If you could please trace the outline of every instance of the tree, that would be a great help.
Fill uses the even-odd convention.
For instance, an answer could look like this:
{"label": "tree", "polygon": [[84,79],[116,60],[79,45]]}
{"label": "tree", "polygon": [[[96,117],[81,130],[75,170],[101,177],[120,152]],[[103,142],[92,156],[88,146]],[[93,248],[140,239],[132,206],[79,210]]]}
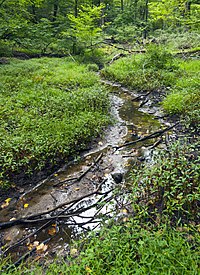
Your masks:
{"label": "tree", "polygon": [[79,10],[77,15],[69,14],[68,17],[70,21],[71,29],[71,35],[76,42],[79,47],[85,47],[93,46],[93,43],[97,41],[101,36],[102,32],[102,28],[99,25],[100,17],[101,19],[102,10],[104,6],[102,4],[98,6],[89,7],[91,6],[82,6]]}

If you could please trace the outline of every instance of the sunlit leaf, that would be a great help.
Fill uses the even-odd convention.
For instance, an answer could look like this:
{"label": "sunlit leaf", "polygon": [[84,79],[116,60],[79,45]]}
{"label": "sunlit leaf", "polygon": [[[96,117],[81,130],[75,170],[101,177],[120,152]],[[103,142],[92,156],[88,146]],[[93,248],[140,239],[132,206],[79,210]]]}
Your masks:
{"label": "sunlit leaf", "polygon": [[7,203],[9,203],[11,200],[11,198],[8,198],[4,201]]}
{"label": "sunlit leaf", "polygon": [[90,274],[92,271],[87,265],[85,269],[87,272],[87,274]]}
{"label": "sunlit leaf", "polygon": [[56,228],[57,227],[53,227],[48,230],[48,234],[51,236],[55,235],[57,231]]}

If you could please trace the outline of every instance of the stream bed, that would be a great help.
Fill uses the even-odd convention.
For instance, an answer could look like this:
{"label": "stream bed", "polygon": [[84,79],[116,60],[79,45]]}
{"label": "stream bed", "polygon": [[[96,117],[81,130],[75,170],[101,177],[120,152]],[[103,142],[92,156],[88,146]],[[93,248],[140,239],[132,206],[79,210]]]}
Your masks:
{"label": "stream bed", "polygon": [[[160,129],[161,125],[160,121],[153,115],[138,110],[139,103],[133,101],[133,95],[129,94],[127,90],[119,87],[114,87],[111,94],[112,112],[115,121],[114,125],[105,130],[104,137],[95,144],[92,149],[85,152],[80,158],[66,165],[25,193],[22,189],[20,199],[12,199],[7,207],[0,211],[1,222],[14,221],[22,219],[22,223],[13,224],[13,226],[6,228],[0,230],[1,245],[0,254],[5,255],[10,254],[13,261],[16,262],[20,259],[33,253],[35,257],[40,257],[47,256],[52,258],[56,255],[65,255],[71,251],[69,245],[72,239],[79,238],[89,231],[93,230],[101,226],[102,220],[105,222],[111,218],[127,215],[128,211],[128,205],[126,193],[128,193],[126,185],[129,180],[130,167],[134,164],[147,160],[151,161],[152,154],[152,150],[148,148],[155,142],[155,139],[148,140],[140,142],[133,146],[127,146],[117,150],[116,147],[127,142],[133,141],[150,134]],[[116,195],[115,187],[118,190]]]}

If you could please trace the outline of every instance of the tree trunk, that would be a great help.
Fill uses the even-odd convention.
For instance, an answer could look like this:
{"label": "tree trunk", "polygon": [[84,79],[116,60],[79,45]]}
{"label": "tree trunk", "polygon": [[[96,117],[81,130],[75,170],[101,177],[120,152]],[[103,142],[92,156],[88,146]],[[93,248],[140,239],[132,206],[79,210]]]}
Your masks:
{"label": "tree trunk", "polygon": [[121,10],[123,13],[124,9],[124,0],[121,0]]}
{"label": "tree trunk", "polygon": [[148,4],[149,1],[147,0],[145,0],[145,4],[144,15],[145,26],[144,31],[144,39],[148,38],[147,37],[147,32],[148,18],[149,15]]}
{"label": "tree trunk", "polygon": [[[77,40],[76,42],[77,38],[75,37],[74,36],[74,40],[72,48],[72,54],[76,54],[77,52]],[[77,19],[78,15],[78,0],[75,0],[74,5],[74,15]]]}
{"label": "tree trunk", "polygon": [[57,17],[59,5],[59,0],[56,0],[53,6],[53,17],[52,21],[55,22]]}

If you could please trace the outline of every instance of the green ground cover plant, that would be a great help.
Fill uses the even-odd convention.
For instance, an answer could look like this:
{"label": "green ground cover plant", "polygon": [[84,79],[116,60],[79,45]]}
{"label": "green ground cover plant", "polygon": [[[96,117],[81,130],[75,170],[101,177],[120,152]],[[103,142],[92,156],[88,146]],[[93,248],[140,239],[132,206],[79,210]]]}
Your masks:
{"label": "green ground cover plant", "polygon": [[71,252],[66,256],[65,260],[56,259],[50,264],[37,265],[29,263],[28,267],[22,264],[19,268],[12,268],[5,270],[5,265],[9,265],[8,259],[1,260],[0,271],[4,274],[38,274],[118,274],[139,274],[143,275],[150,274],[169,274],[174,275],[189,274],[196,275],[200,273],[199,259],[200,261],[199,236],[200,229],[199,222],[199,206],[200,200],[199,179],[200,161],[199,156],[195,153],[200,143],[190,145],[186,139],[184,142],[177,142],[170,146],[165,152],[161,151],[154,155],[154,160],[152,164],[146,163],[141,167],[138,166],[133,169],[130,178],[130,188],[132,191],[130,195],[130,201],[132,202],[133,212],[131,216],[123,218],[117,221],[113,219],[107,222],[99,232],[95,232],[79,241],[71,244]]}
{"label": "green ground cover plant", "polygon": [[185,60],[178,58],[176,58],[170,53],[159,46],[154,45],[149,47],[146,53],[142,55],[131,55],[131,56],[119,59],[109,66],[102,70],[102,76],[114,81],[119,82],[130,88],[138,91],[145,90],[165,91],[166,86],[168,91],[165,98],[162,103],[162,106],[167,113],[172,114],[177,114],[183,117],[184,124],[188,127],[192,127],[195,131],[199,131],[200,119],[200,86],[199,82],[200,74],[200,63],[198,59],[189,59]]}
{"label": "green ground cover plant", "polygon": [[189,60],[180,62],[180,66],[184,73],[178,77],[175,84],[167,95],[163,102],[163,107],[168,113],[173,114],[177,114],[182,115],[186,125],[193,128],[197,131],[199,131],[200,117],[200,85],[199,81],[200,75],[200,64],[199,60],[193,60]]}
{"label": "green ground cover plant", "polygon": [[132,199],[135,213],[137,213],[136,217],[141,217],[141,222],[145,223],[149,221],[155,224],[165,223],[167,222],[172,226],[178,224],[184,225],[189,224],[198,224],[200,220],[199,210],[200,202],[200,188],[199,184],[200,180],[200,158],[197,153],[200,145],[198,141],[191,145],[184,141],[182,142],[177,142],[169,146],[166,151],[160,150],[154,155],[153,161],[153,165],[145,165],[141,167],[133,169],[131,176],[131,185],[133,189],[133,195]]}
{"label": "green ground cover plant", "polygon": [[109,105],[108,93],[98,83],[98,77],[92,72],[88,71],[87,67],[65,59],[53,59],[44,58],[24,61],[16,60],[12,60],[10,64],[1,66],[0,83],[1,81],[0,106],[0,142],[1,146],[0,159],[0,164],[1,172],[0,177],[2,186],[6,182],[10,182],[12,177],[17,173],[23,171],[28,174],[38,171],[45,167],[47,163],[53,166],[78,151],[84,148],[91,138],[98,136],[102,128],[109,123],[110,120],[108,115]]}
{"label": "green ground cover plant", "polygon": [[111,80],[119,82],[133,89],[138,91],[145,90],[152,90],[161,88],[165,86],[171,86],[175,81],[176,77],[179,72],[180,75],[177,59],[176,61],[170,53],[165,51],[160,47],[154,45],[149,47],[147,53],[143,55],[142,54],[134,55],[129,56],[118,60],[109,66],[108,66],[101,72],[103,76]]}

